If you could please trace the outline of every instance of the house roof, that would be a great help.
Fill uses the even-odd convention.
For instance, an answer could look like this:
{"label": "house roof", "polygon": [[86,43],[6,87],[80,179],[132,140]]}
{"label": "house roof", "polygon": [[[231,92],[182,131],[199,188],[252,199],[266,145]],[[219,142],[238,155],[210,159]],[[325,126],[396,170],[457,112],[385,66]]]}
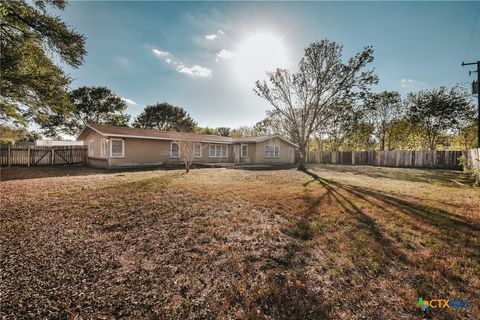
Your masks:
{"label": "house roof", "polygon": [[76,140],[80,140],[84,139],[88,131],[91,130],[103,136],[110,137],[120,137],[124,138],[128,137],[133,138],[148,139],[167,140],[171,141],[181,139],[189,139],[196,141],[210,143],[223,143],[227,144],[238,143],[256,143],[265,141],[274,138],[279,138],[295,147],[296,145],[289,141],[278,135],[247,137],[233,138],[214,135],[191,133],[182,133],[171,131],[164,131],[153,129],[146,129],[116,126],[96,124],[88,124],[78,136]]}
{"label": "house roof", "polygon": [[258,143],[269,140],[275,138],[276,138],[280,139],[289,144],[293,146],[298,147],[297,145],[279,135],[269,135],[265,136],[253,136],[245,137],[233,138],[233,142],[238,143]]}
{"label": "house roof", "polygon": [[88,128],[104,136],[113,137],[125,137],[149,139],[168,140],[178,140],[180,135],[184,140],[188,137],[192,139],[204,142],[227,143],[231,143],[233,142],[231,137],[226,137],[213,135],[190,133],[182,133],[171,131],[163,131],[155,129],[148,129],[125,127],[96,124],[88,124],[82,131],[77,138],[77,141],[81,139],[86,129]]}

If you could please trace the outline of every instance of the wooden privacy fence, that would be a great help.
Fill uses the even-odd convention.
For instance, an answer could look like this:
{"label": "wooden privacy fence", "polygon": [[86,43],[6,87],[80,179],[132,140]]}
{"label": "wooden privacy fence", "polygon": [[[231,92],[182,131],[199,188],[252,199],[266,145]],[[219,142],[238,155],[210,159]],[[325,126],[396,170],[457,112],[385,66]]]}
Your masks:
{"label": "wooden privacy fence", "polygon": [[[349,151],[345,152],[335,151],[310,151],[307,155],[307,163],[330,164],[359,165],[370,165],[375,166],[398,167],[431,168],[462,170],[459,158],[463,155],[467,158],[475,157],[475,151],[478,159],[479,149],[474,149],[463,151],[414,151],[404,150],[382,151]],[[475,165],[479,165],[477,160]]]}
{"label": "wooden privacy fence", "polygon": [[[480,148],[476,148],[478,149],[472,149],[464,151],[465,161],[465,165],[467,169],[472,170],[477,169],[475,170],[480,170]],[[479,175],[480,177],[480,172]]]}
{"label": "wooden privacy fence", "polygon": [[28,166],[51,165],[77,165],[79,164],[86,165],[87,147],[85,146],[56,146],[54,147],[50,146],[46,147],[34,146],[9,146],[0,148],[0,166]]}

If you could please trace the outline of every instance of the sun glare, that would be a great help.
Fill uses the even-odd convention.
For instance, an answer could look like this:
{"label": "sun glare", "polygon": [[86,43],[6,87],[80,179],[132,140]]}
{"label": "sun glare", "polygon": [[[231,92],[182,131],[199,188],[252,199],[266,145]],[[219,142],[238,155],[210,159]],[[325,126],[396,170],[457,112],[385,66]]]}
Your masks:
{"label": "sun glare", "polygon": [[235,71],[239,81],[248,86],[253,87],[256,80],[264,79],[267,71],[273,71],[277,68],[286,68],[288,60],[287,49],[283,41],[279,36],[272,33],[264,32],[259,32],[249,35],[244,41],[240,43],[236,51],[234,62]]}

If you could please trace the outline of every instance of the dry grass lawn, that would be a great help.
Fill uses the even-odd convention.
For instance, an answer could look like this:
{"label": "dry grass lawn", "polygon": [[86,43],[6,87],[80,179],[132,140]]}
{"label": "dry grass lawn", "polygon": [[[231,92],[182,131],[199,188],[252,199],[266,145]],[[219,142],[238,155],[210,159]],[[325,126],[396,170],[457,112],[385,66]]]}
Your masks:
{"label": "dry grass lawn", "polygon": [[[480,192],[461,172],[348,166],[314,166],[308,174],[292,170],[268,171],[248,171],[220,169],[198,169],[186,174],[179,170],[124,171],[120,172],[54,168],[2,168],[0,220],[1,302],[0,319],[40,319],[418,319],[424,317],[436,319],[480,319]],[[470,308],[433,310],[424,314],[415,306],[419,297],[444,299],[453,298],[469,299]]]}

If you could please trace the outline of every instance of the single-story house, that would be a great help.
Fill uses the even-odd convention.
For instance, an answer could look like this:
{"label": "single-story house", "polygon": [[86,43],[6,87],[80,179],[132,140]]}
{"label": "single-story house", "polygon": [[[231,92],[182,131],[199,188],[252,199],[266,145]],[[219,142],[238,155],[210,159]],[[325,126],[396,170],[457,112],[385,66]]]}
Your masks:
{"label": "single-story house", "polygon": [[[192,148],[193,163],[203,164],[220,163],[247,164],[293,164],[295,159],[295,150],[297,145],[278,135],[247,137],[236,138],[202,134],[176,132],[113,126],[107,125],[92,124],[86,126],[78,136],[76,140],[83,141],[88,148],[87,164],[92,167],[107,168],[127,166],[158,165],[179,164],[183,163],[182,154],[182,146]],[[189,141],[188,145],[181,141]]]}

